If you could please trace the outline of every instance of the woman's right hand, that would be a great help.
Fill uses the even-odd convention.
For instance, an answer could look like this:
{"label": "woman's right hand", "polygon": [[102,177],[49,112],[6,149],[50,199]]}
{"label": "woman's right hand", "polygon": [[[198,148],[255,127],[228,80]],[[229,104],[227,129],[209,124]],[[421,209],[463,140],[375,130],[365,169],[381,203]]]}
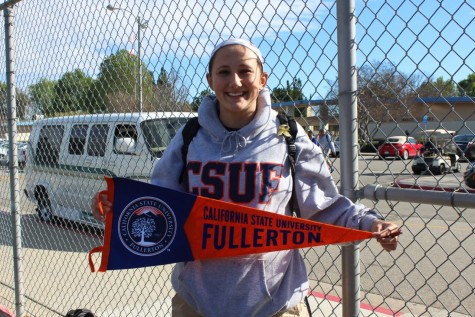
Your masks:
{"label": "woman's right hand", "polygon": [[[105,222],[106,216],[108,213],[112,211],[112,207],[113,205],[112,203],[109,199],[108,201],[108,197],[104,192],[100,191],[98,191],[91,200],[91,207],[94,218],[100,221]],[[102,213],[99,205],[99,200],[101,203],[102,209]]]}

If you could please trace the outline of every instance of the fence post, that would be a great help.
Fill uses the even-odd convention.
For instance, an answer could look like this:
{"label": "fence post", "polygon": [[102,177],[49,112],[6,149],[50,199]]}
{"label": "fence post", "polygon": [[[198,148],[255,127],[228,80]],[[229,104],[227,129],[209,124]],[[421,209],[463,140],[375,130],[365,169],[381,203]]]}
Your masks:
{"label": "fence post", "polygon": [[[356,201],[356,193],[358,178],[358,142],[357,137],[358,133],[357,114],[357,79],[355,25],[356,21],[354,0],[337,0],[337,7],[338,71],[338,100],[339,104],[341,160],[341,193],[353,201]],[[342,298],[343,316],[351,317],[355,317],[359,315],[360,298],[359,293],[360,289],[359,254],[359,249],[358,245],[350,245],[342,247],[343,294]]]}
{"label": "fence post", "polygon": [[18,175],[17,145],[16,106],[16,93],[15,89],[13,39],[13,6],[4,8],[5,30],[5,45],[6,67],[7,101],[8,128],[10,153],[9,154],[10,162],[9,166],[10,176],[11,212],[13,258],[15,298],[15,306],[16,316],[23,317],[23,296],[22,257],[21,234],[21,220],[18,207],[19,205],[19,193],[20,189]]}

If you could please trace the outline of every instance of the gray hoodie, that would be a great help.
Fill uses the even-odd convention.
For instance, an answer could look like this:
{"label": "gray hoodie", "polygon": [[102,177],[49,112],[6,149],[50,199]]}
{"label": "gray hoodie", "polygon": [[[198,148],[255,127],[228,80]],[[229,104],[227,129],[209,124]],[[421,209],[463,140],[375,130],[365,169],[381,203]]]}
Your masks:
{"label": "gray hoodie", "polygon": [[[218,119],[218,103],[213,95],[205,99],[199,109],[198,115],[201,128],[189,146],[188,161],[189,189],[185,189],[178,181],[182,167],[181,148],[183,141],[180,129],[155,167],[152,173],[152,183],[178,190],[185,190],[200,195],[253,207],[268,212],[291,215],[288,205],[294,181],[302,217],[336,225],[365,230],[369,230],[373,221],[378,217],[374,211],[354,203],[339,193],[328,169],[321,151],[308,137],[304,129],[298,125],[296,165],[296,177],[292,180],[287,154],[287,147],[284,137],[278,134],[277,112],[271,109],[269,92],[265,88],[259,95],[256,115],[248,125],[236,131],[228,131]],[[284,309],[297,305],[308,292],[308,280],[304,262],[298,250],[281,251],[220,259],[196,261],[176,264],[172,276],[174,290],[202,315],[208,317],[233,317],[270,316]]]}

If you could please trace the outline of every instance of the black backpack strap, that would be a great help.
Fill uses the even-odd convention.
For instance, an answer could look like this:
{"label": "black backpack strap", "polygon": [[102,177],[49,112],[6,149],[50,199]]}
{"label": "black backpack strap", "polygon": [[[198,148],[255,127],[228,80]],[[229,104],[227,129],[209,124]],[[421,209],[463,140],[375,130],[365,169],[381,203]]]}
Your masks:
{"label": "black backpack strap", "polygon": [[292,195],[289,203],[293,211],[297,217],[301,216],[300,210],[297,201],[296,203],[295,175],[296,153],[296,147],[295,142],[298,130],[296,121],[293,117],[282,112],[279,112],[277,116],[279,121],[281,125],[285,125],[285,124],[289,126],[289,134],[283,134],[287,144],[288,152],[288,156],[291,170],[291,174],[293,182]]}
{"label": "black backpack strap", "polygon": [[188,175],[186,171],[187,157],[189,145],[197,133],[200,128],[199,122],[198,121],[198,117],[193,117],[187,121],[183,130],[182,129],[183,144],[181,150],[183,164],[179,179],[180,184],[184,183],[187,190],[188,188]]}

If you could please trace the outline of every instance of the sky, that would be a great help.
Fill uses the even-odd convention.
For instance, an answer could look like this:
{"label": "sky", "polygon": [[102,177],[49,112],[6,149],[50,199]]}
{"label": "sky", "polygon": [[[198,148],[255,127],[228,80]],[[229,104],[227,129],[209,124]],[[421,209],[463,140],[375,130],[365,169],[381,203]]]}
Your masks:
{"label": "sky", "polygon": [[[98,77],[102,60],[122,48],[138,54],[137,17],[148,21],[147,28],[141,30],[142,60],[157,78],[161,68],[174,73],[182,85],[188,88],[190,99],[208,87],[205,78],[209,54],[217,42],[230,37],[245,37],[259,46],[265,58],[265,69],[270,73],[268,88],[284,87],[296,77],[301,80],[305,97],[313,100],[326,99],[337,78],[338,63],[337,52],[337,1],[267,1],[255,0],[226,2],[221,0],[180,1],[168,0],[161,1],[27,0],[16,5],[14,11],[14,53],[16,85],[25,90],[41,78],[57,80],[66,72],[79,68],[92,77]],[[357,18],[356,31],[357,54],[356,63],[358,67],[375,65],[382,61],[391,62],[398,71],[407,75],[421,75],[424,79],[441,77],[459,82],[475,71],[475,0],[420,0],[355,0],[355,9]],[[5,44],[3,40],[0,46],[1,63],[5,68]],[[122,8],[111,12],[105,8],[109,4]],[[0,81],[5,81],[5,74],[1,73]],[[0,28],[4,35],[4,22]]]}

